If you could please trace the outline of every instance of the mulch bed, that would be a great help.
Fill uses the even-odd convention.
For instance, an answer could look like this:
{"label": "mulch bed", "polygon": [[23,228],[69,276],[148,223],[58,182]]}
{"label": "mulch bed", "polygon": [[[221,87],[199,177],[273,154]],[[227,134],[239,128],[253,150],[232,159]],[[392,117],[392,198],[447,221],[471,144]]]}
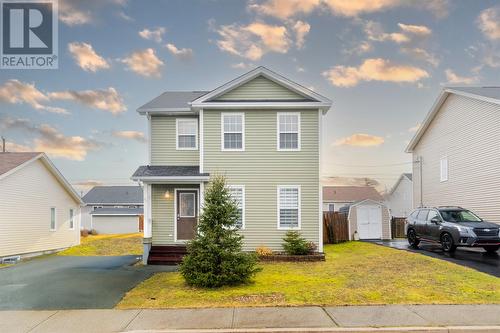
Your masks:
{"label": "mulch bed", "polygon": [[275,254],[264,256],[259,256],[259,260],[263,262],[310,262],[325,261],[325,253],[317,253],[305,255],[288,255],[284,253],[273,253]]}

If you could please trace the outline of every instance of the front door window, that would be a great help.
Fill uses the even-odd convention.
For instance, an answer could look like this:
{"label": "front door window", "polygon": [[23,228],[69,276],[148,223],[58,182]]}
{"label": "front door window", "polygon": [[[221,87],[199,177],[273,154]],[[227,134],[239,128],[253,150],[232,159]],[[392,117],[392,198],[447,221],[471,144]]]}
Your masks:
{"label": "front door window", "polygon": [[176,220],[176,225],[177,229],[176,234],[176,240],[189,240],[194,238],[196,231],[198,210],[197,199],[197,190],[177,190],[177,196],[176,200],[177,202],[176,209],[177,213]]}

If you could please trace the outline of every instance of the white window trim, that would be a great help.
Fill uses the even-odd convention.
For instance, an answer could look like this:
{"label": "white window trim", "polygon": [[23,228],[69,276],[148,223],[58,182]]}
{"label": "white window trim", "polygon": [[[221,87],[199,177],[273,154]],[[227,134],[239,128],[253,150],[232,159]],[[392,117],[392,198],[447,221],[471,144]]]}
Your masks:
{"label": "white window trim", "polygon": [[[187,118],[176,118],[176,150],[198,150],[198,132],[199,128],[198,119],[196,118],[191,117]],[[179,121],[184,121],[186,120],[193,121],[193,119],[196,123],[195,142],[195,147],[191,148],[183,148],[179,147],[179,130],[178,132],[179,126]]]}
{"label": "white window trim", "polygon": [[[300,151],[301,149],[301,113],[299,112],[277,112],[277,116],[276,120],[277,120],[276,126],[277,130],[277,136],[276,145],[277,151]],[[298,117],[297,132],[298,136],[297,141],[297,148],[280,148],[280,123],[279,121],[280,115],[297,115]],[[295,133],[293,132],[283,132],[286,133]]]}
{"label": "white window trim", "polygon": [[[50,207],[50,214],[49,227],[49,231],[56,231],[57,229],[57,208],[55,207]],[[52,209],[54,209],[54,228],[52,228]]]}
{"label": "white window trim", "polygon": [[[280,230],[301,230],[301,189],[299,185],[279,185],[277,188],[277,229]],[[296,227],[281,227],[280,224],[280,189],[286,189],[284,188],[289,188],[298,189],[298,226]]]}
{"label": "white window trim", "polygon": [[[449,164],[448,157],[445,155],[440,158],[439,169],[440,178],[440,182],[444,182],[448,181],[449,177]],[[446,177],[443,177],[443,162],[446,162]]]}
{"label": "white window trim", "polygon": [[[245,114],[242,112],[221,112],[221,151],[245,151]],[[225,148],[224,145],[224,116],[236,116],[234,115],[241,116],[242,118],[242,148],[238,149],[230,148]],[[230,133],[240,133],[238,132],[227,132]]]}
{"label": "white window trim", "polygon": [[241,228],[238,229],[240,230],[244,230],[245,228],[245,200],[246,202],[245,195],[245,186],[243,185],[228,185],[227,187],[230,189],[241,189],[242,191],[242,201],[241,205],[242,213],[242,224]]}
{"label": "white window trim", "polygon": [[[70,215],[69,224],[69,230],[74,230],[75,228],[75,209],[71,208],[69,210],[69,217]],[[71,212],[73,212],[73,213],[71,216]]]}

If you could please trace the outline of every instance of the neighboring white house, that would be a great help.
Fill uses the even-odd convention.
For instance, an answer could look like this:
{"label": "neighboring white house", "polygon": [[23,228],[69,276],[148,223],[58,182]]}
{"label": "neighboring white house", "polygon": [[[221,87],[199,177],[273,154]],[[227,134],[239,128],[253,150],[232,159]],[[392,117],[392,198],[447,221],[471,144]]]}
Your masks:
{"label": "neighboring white house", "polygon": [[25,256],[46,253],[70,247],[80,243],[80,206],[82,202],[79,196],[44,153],[31,152],[21,153],[0,152],[0,259],[12,256]]}
{"label": "neighboring white house", "polygon": [[411,212],[413,208],[413,190],[412,173],[403,173],[399,178],[386,197],[386,204],[390,210],[391,216],[396,217],[407,217]]}
{"label": "neighboring white house", "polygon": [[475,212],[484,219],[496,223],[500,223],[500,87],[455,87],[443,89],[421,126],[405,150],[413,155],[413,197],[414,207],[425,206],[461,206]]}
{"label": "neighboring white house", "polygon": [[391,218],[388,207],[384,203],[370,199],[366,199],[344,207],[339,211],[348,214],[349,228],[349,236],[351,240],[356,239],[355,234],[357,234],[357,237],[362,240],[367,239],[391,239]]}
{"label": "neighboring white house", "polygon": [[383,198],[375,188],[370,186],[323,186],[323,211],[333,211],[338,212],[341,208],[366,199],[371,199],[378,202],[383,201]]}
{"label": "neighboring white house", "polygon": [[133,186],[95,186],[82,198],[85,204],[82,210],[82,229],[95,230],[100,234],[115,234],[134,233],[142,231],[143,201],[143,192],[142,187],[137,185]]}

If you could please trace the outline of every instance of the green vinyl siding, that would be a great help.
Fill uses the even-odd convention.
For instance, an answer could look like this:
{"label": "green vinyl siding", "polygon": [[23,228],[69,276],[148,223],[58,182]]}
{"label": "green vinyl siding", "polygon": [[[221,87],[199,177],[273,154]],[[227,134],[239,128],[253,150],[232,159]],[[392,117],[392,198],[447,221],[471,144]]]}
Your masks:
{"label": "green vinyl siding", "polygon": [[[151,165],[166,165],[177,166],[181,165],[185,166],[194,165],[199,165],[199,153],[198,149],[194,150],[176,150],[176,118],[181,118],[181,117],[171,116],[152,116],[150,122],[151,120]],[[192,117],[182,117],[183,118],[194,118]]]}
{"label": "green vinyl siding", "polygon": [[[174,230],[175,217],[174,212],[175,212],[174,205],[174,188],[180,188],[184,189],[188,188],[199,189],[199,185],[187,185],[181,184],[177,185],[157,184],[153,184],[151,189],[152,213],[152,239],[153,245],[167,245],[175,243]],[[169,198],[165,198],[165,194],[168,190],[170,194]]]}
{"label": "green vinyl siding", "polygon": [[204,110],[204,171],[213,174],[222,174],[226,176],[229,185],[245,185],[245,229],[240,231],[245,238],[245,249],[250,250],[262,245],[278,250],[281,246],[286,230],[278,230],[277,225],[277,189],[279,185],[300,185],[301,199],[301,234],[309,240],[318,243],[319,239],[319,213],[320,209],[319,194],[319,149],[318,110],[312,110],[296,111],[301,113],[301,151],[277,151],[277,110],[253,110],[243,111],[245,115],[245,151],[221,151],[221,111],[211,110]]}
{"label": "green vinyl siding", "polygon": [[286,88],[262,76],[259,76],[246,83],[214,99],[217,100],[280,100],[284,99],[287,100],[291,99],[296,100],[300,100],[305,99],[305,97]]}

